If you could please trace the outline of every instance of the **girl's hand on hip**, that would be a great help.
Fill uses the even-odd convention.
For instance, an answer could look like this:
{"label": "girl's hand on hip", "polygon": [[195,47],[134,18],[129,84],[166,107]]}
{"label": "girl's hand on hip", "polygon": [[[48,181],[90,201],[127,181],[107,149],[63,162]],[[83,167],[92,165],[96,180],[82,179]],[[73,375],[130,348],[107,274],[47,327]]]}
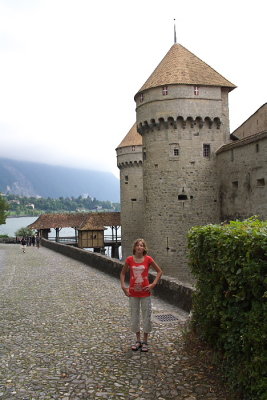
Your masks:
{"label": "girl's hand on hip", "polygon": [[125,295],[128,297],[130,297],[129,288],[122,288],[122,290],[123,290]]}
{"label": "girl's hand on hip", "polygon": [[154,285],[152,284],[147,285],[149,286],[144,287],[144,291],[146,291],[151,292],[154,287]]}

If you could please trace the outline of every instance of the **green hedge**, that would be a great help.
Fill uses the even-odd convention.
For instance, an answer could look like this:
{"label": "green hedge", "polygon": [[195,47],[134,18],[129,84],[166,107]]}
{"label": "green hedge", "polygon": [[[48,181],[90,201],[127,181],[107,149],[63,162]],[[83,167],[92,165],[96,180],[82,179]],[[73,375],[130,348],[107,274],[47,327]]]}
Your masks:
{"label": "green hedge", "polygon": [[266,275],[267,265],[267,222],[260,221],[253,217],[243,222],[235,221],[225,225],[210,225],[192,228],[189,232],[188,236],[191,270],[196,279],[196,291],[193,298],[193,325],[198,334],[212,346],[217,353],[224,375],[233,389],[242,395],[242,399],[267,400],[267,374],[266,370],[267,360],[267,291],[267,279]]}

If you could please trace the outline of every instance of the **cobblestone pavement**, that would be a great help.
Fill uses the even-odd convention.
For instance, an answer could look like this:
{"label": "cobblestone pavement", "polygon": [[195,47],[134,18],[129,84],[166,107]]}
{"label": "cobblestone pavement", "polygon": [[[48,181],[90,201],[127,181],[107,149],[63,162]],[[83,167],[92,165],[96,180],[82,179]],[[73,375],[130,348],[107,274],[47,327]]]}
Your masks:
{"label": "cobblestone pavement", "polygon": [[[197,365],[190,365],[190,359],[184,348],[182,331],[188,316],[179,309],[153,297],[153,312],[154,328],[149,342],[150,348],[148,353],[132,352],[130,346],[135,337],[128,331],[128,300],[121,291],[118,279],[112,277],[76,261],[45,248],[28,247],[24,255],[19,245],[0,245],[0,304],[1,364],[0,399],[46,400],[51,399],[76,400],[81,399],[108,399],[162,400],[175,399],[198,400],[221,400],[226,399],[225,395],[214,387],[214,381],[210,379],[205,366]],[[175,321],[161,322],[156,315],[170,315],[177,318]]]}

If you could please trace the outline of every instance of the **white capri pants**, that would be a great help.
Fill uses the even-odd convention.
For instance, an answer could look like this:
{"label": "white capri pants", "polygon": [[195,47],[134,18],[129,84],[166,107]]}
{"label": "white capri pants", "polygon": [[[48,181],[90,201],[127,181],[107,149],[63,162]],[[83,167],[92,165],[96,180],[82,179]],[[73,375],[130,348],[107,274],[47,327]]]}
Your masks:
{"label": "white capri pants", "polygon": [[147,296],[149,297],[129,297],[130,314],[131,322],[131,331],[135,333],[140,331],[140,311],[141,309],[142,316],[143,330],[146,334],[147,333],[151,332],[152,328],[151,319],[152,310],[151,303],[151,296]]}

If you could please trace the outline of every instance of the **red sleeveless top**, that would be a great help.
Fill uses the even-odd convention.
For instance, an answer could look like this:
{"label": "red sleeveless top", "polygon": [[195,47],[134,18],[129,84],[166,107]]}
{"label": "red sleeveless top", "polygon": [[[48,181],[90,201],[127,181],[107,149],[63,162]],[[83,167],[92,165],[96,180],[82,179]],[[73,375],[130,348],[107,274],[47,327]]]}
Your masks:
{"label": "red sleeveless top", "polygon": [[152,257],[145,255],[144,260],[140,263],[135,262],[134,257],[130,255],[126,260],[126,262],[129,267],[130,271],[130,283],[129,292],[130,296],[135,297],[146,297],[150,296],[150,291],[144,291],[143,288],[149,285],[149,281],[148,276],[150,266],[153,261]]}

